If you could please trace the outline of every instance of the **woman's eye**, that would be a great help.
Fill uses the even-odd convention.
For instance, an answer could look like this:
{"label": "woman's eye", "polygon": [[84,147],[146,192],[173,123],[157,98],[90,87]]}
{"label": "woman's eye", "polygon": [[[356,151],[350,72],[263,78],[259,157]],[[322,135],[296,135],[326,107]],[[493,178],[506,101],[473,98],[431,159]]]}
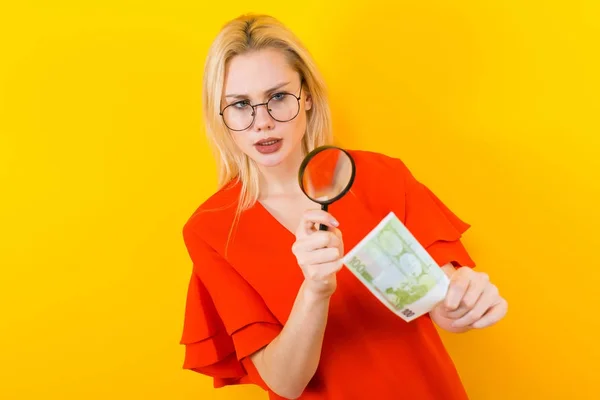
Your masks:
{"label": "woman's eye", "polygon": [[277,100],[281,100],[285,97],[285,93],[277,93],[272,96],[272,99]]}
{"label": "woman's eye", "polygon": [[249,102],[247,100],[243,100],[235,103],[232,105],[236,108],[243,108],[249,105]]}

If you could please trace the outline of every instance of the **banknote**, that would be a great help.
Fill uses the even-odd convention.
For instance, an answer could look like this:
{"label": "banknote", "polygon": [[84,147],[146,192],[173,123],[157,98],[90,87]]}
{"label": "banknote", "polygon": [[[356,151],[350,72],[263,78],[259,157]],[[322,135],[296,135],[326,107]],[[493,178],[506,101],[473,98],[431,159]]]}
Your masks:
{"label": "banknote", "polygon": [[345,255],[343,261],[346,267],[385,305],[393,312],[407,322],[411,321],[430,311],[439,302],[445,297],[449,283],[449,279],[433,259],[394,213],[390,212],[376,227]]}

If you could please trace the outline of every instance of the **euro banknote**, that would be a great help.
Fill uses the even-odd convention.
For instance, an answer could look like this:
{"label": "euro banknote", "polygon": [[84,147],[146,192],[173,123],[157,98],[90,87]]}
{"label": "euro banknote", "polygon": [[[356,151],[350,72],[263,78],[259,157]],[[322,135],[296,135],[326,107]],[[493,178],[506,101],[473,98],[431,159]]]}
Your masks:
{"label": "euro banknote", "polygon": [[376,297],[396,315],[409,322],[429,312],[438,303],[444,299],[449,285],[449,279],[435,261],[394,213],[392,211],[353,248],[348,252],[343,259],[344,264]]}

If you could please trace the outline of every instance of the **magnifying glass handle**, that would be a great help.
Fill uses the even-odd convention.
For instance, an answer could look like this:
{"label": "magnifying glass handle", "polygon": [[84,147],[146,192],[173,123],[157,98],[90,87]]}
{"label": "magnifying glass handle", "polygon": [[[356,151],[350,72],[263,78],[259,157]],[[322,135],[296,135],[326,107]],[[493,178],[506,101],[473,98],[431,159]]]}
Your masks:
{"label": "magnifying glass handle", "polygon": [[[319,229],[320,231],[324,231],[328,230],[328,228],[327,226],[323,224],[319,224]],[[321,206],[321,210],[326,211],[328,211],[328,205],[326,204],[322,204]]]}

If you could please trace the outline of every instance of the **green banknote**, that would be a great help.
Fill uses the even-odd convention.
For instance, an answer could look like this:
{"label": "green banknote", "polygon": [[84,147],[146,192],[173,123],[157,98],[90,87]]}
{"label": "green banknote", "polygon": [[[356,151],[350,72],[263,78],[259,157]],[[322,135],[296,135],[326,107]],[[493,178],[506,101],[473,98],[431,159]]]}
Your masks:
{"label": "green banknote", "polygon": [[428,312],[445,297],[450,280],[432,258],[401,221],[391,212],[360,242],[346,254],[343,260],[347,268],[383,303],[393,312],[406,321],[411,321]]}

